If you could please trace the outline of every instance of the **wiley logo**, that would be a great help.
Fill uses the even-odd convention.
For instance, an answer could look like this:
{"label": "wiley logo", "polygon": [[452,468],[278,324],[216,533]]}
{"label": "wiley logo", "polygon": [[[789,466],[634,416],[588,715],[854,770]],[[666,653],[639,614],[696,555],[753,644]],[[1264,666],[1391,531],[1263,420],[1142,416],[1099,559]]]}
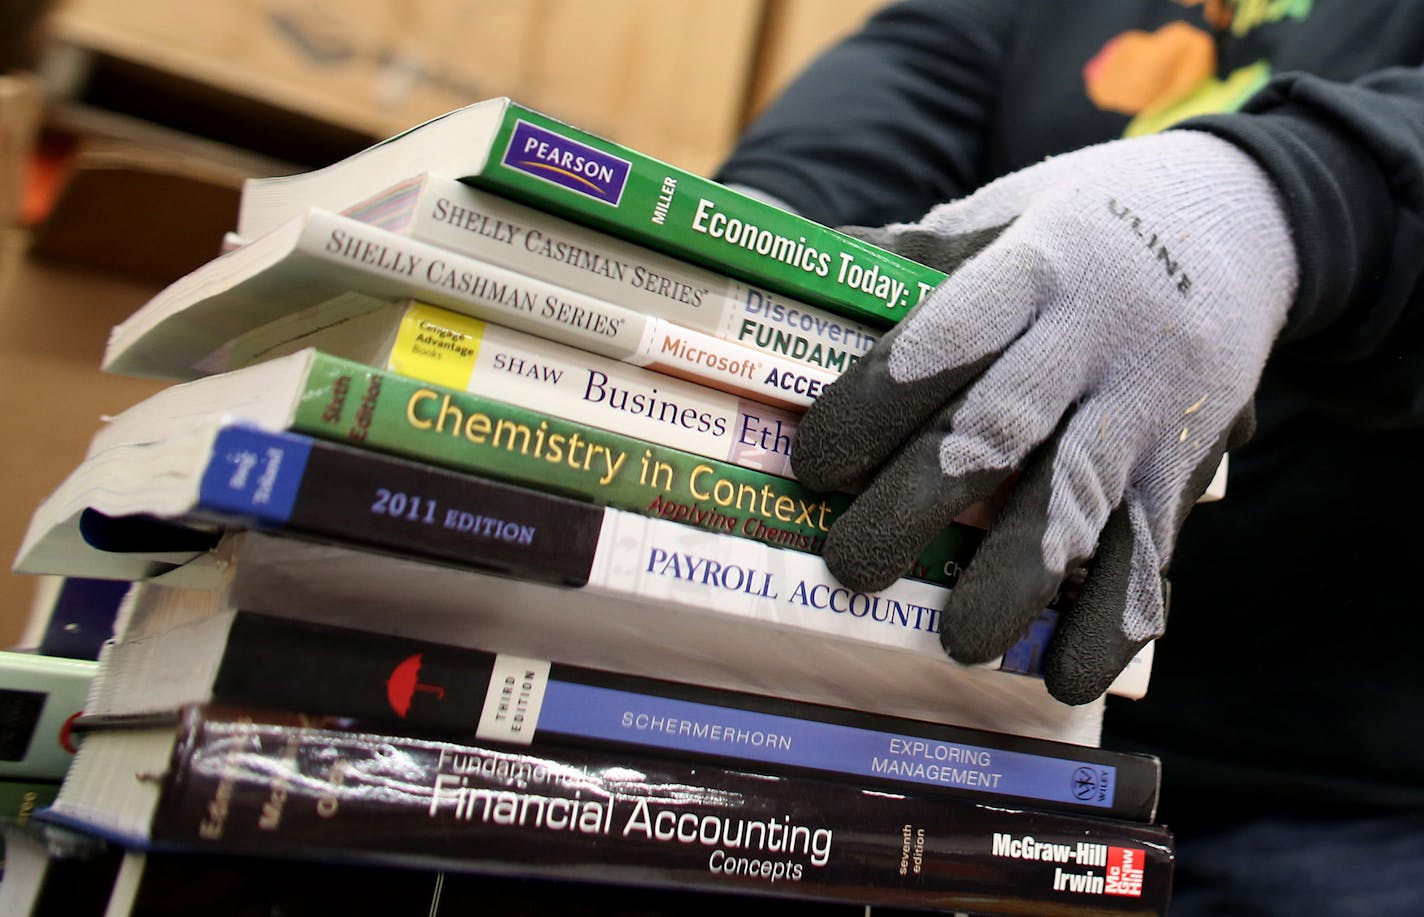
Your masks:
{"label": "wiley logo", "polygon": [[501,161],[503,165],[617,207],[631,170],[630,162],[519,119]]}

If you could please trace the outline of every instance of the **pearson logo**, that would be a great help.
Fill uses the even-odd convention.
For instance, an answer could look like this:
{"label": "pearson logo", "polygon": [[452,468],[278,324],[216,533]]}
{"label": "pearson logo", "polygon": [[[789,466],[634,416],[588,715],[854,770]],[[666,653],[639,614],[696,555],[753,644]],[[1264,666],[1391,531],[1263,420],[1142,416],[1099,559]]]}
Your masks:
{"label": "pearson logo", "polygon": [[614,206],[618,205],[631,168],[630,162],[608,154],[520,119],[516,124],[501,162],[509,167]]}

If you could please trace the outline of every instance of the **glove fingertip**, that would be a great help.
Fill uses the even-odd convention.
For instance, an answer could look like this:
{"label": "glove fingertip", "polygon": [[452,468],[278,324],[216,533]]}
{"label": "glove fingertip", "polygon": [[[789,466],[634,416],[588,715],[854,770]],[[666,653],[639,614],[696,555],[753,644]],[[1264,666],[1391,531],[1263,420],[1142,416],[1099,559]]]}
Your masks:
{"label": "glove fingertip", "polygon": [[896,566],[876,562],[862,554],[851,552],[833,554],[828,550],[825,558],[828,568],[837,582],[856,593],[873,593],[890,588],[904,573]]}
{"label": "glove fingertip", "polygon": [[971,665],[987,663],[1001,656],[1022,637],[1025,628],[1031,621],[1027,617],[1040,612],[1044,605],[1035,596],[1052,593],[1053,587],[1048,576],[1040,587],[1022,590],[1027,599],[1006,599],[1004,590],[973,589],[964,578],[955,588],[945,608],[941,623],[940,642],[949,657],[960,663]]}
{"label": "glove fingertip", "polygon": [[1147,531],[1136,523],[1127,501],[1110,515],[1080,594],[1064,614],[1045,652],[1044,677],[1048,691],[1058,701],[1075,706],[1088,703],[1103,695],[1141,649],[1162,633],[1165,617],[1166,583],[1157,570],[1134,569],[1134,560],[1140,568],[1144,557],[1156,554],[1146,550]]}
{"label": "glove fingertip", "polygon": [[[888,588],[909,571],[922,545],[917,533],[906,527],[891,524],[890,529],[898,529],[903,537],[898,540],[887,537],[881,508],[871,512],[853,504],[851,509],[833,524],[827,535],[822,554],[826,565],[838,582],[855,592],[875,592]],[[899,515],[891,508],[890,516]]]}
{"label": "glove fingertip", "polygon": [[1044,667],[1044,681],[1049,694],[1063,704],[1077,706],[1093,702],[1105,694],[1124,669],[1150,640],[1132,641],[1123,640],[1109,650],[1103,645],[1094,646],[1089,654],[1081,652],[1083,645],[1053,648],[1046,656]]}
{"label": "glove fingertip", "polygon": [[956,628],[952,638],[947,633],[941,632],[941,645],[950,659],[965,665],[978,665],[987,663],[1002,655],[1002,650],[993,649],[987,634],[976,634],[965,628]]}
{"label": "glove fingertip", "polygon": [[888,385],[877,365],[879,359],[873,350],[865,359],[853,365],[838,379],[826,387],[800,420],[790,445],[791,471],[800,482],[815,490],[838,490],[859,483],[891,453],[935,404],[931,402],[928,408],[913,406],[920,414],[900,410],[893,386]]}
{"label": "glove fingertip", "polygon": [[[987,662],[1001,655],[1020,639],[1062,586],[1066,573],[1047,561],[1042,548],[1052,491],[1051,465],[1040,457],[1029,465],[1012,490],[948,598],[942,619],[941,642],[953,659],[970,664]],[[982,497],[998,491],[1014,469],[1005,469],[993,477],[981,473],[976,493]]]}

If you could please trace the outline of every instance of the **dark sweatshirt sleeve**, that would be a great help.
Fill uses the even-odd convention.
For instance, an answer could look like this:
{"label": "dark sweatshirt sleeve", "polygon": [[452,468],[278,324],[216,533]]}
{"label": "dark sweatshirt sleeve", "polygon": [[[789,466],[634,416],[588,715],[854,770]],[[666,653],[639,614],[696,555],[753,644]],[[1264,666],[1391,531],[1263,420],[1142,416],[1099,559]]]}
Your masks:
{"label": "dark sweatshirt sleeve", "polygon": [[1179,127],[1206,130],[1238,144],[1257,158],[1280,187],[1291,222],[1301,267],[1298,294],[1273,358],[1274,369],[1315,402],[1354,422],[1393,428],[1424,424],[1424,70],[1397,68],[1377,72],[1352,83],[1336,83],[1305,74],[1282,74],[1236,114],[1207,116],[1183,122]]}
{"label": "dark sweatshirt sleeve", "polygon": [[829,225],[878,225],[917,218],[936,204],[965,194],[981,183],[986,126],[996,98],[996,88],[1017,3],[1010,0],[911,0],[887,7],[868,20],[863,29],[822,54],[754,121],[716,177],[719,181],[750,186],[775,195],[807,217]]}

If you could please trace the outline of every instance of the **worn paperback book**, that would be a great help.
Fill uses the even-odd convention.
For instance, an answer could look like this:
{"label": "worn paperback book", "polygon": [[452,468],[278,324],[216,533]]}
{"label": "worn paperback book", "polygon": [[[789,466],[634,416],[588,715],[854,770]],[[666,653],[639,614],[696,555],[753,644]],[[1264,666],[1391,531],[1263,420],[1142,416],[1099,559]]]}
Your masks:
{"label": "worn paperback book", "polygon": [[381,301],[346,295],[229,342],[203,365],[204,372],[216,374],[271,360],[308,347],[425,382],[484,396],[494,395],[502,402],[673,448],[790,478],[789,452],[801,414],[483,321],[421,301]]}
{"label": "worn paperback book", "polygon": [[[1054,619],[1048,613],[998,665],[964,666],[946,658],[935,632],[945,591],[926,583],[906,579],[875,595],[850,592],[832,580],[819,558],[606,509],[593,554],[549,561],[589,566],[586,585],[573,587],[397,553],[250,529],[228,530],[211,550],[154,566],[138,597],[162,605],[162,614],[177,623],[243,610],[499,652],[645,676],[1085,745],[1098,744],[1104,700],[1074,707],[1054,701],[1034,672]],[[1122,683],[1140,692],[1150,665],[1144,656]]]}
{"label": "worn paperback book", "polygon": [[335,298],[358,292],[374,299],[414,298],[609,357],[778,406],[805,409],[838,373],[749,347],[484,262],[313,207],[264,236],[224,254],[165,288],[111,331],[102,366],[112,372],[177,380],[201,376],[205,363],[232,339]]}
{"label": "worn paperback book", "polygon": [[[852,501],[850,494],[813,492],[795,481],[526,408],[456,388],[447,388],[308,349],[235,371],[168,388],[109,420],[91,441],[90,458],[96,464],[113,445],[158,443],[226,417],[276,431],[287,430],[467,472],[795,550],[820,554],[827,529]],[[925,548],[911,576],[951,584],[983,534],[971,516],[946,528]],[[651,425],[666,425],[662,417],[715,431],[716,418],[701,418],[684,402],[668,402],[674,409],[661,411]],[[457,371],[461,358],[441,354],[434,361],[418,356],[412,369],[432,362]],[[77,471],[74,487],[88,487],[101,472],[92,469]],[[420,320],[403,328],[416,337],[428,334],[430,323]],[[145,459],[136,455],[125,461],[140,466]],[[476,341],[456,345],[472,351]]]}
{"label": "worn paperback book", "polygon": [[632,308],[708,334],[840,373],[867,352],[881,334],[877,329],[652,249],[452,179],[427,172],[398,183],[343,211],[346,216]]}
{"label": "worn paperback book", "polygon": [[290,176],[247,180],[243,193],[236,232],[251,241],[311,207],[342,211],[415,174],[430,172],[461,180],[815,305],[881,329],[895,323],[945,276],[940,272],[559,121],[504,98],[494,98],[447,113],[325,168]]}
{"label": "worn paperback book", "polygon": [[160,713],[204,702],[280,708],[301,703],[308,712],[353,717],[405,733],[502,742],[539,748],[569,746],[627,747],[648,754],[754,764],[787,772],[827,776],[890,788],[912,786],[956,796],[1150,822],[1155,814],[1161,766],[1154,758],[797,702],[770,696],[669,681],[352,628],[326,626],[233,609],[190,620],[171,617],[168,604],[139,594],[165,588],[145,583],[135,590],[134,608],[121,639],[106,646],[102,669],[85,710],[88,718]]}
{"label": "worn paperback book", "polygon": [[[856,594],[836,583],[819,557],[646,516],[608,509],[339,444],[220,421],[160,443],[112,448],[96,454],[39,507],[23,542],[16,568],[22,572],[63,573],[126,579],[146,578],[211,546],[217,537],[206,526],[263,528],[519,576],[623,593],[626,600],[678,603],[707,614],[727,613],[875,643],[944,660],[937,636],[945,588],[906,578],[875,594]],[[1000,667],[1037,672],[1044,633],[1035,631]],[[1118,689],[1140,694],[1136,679],[1124,679]],[[1045,609],[1040,627],[1051,630],[1054,613]],[[827,616],[819,611],[838,609],[853,613]],[[645,548],[632,551],[631,538]]]}

